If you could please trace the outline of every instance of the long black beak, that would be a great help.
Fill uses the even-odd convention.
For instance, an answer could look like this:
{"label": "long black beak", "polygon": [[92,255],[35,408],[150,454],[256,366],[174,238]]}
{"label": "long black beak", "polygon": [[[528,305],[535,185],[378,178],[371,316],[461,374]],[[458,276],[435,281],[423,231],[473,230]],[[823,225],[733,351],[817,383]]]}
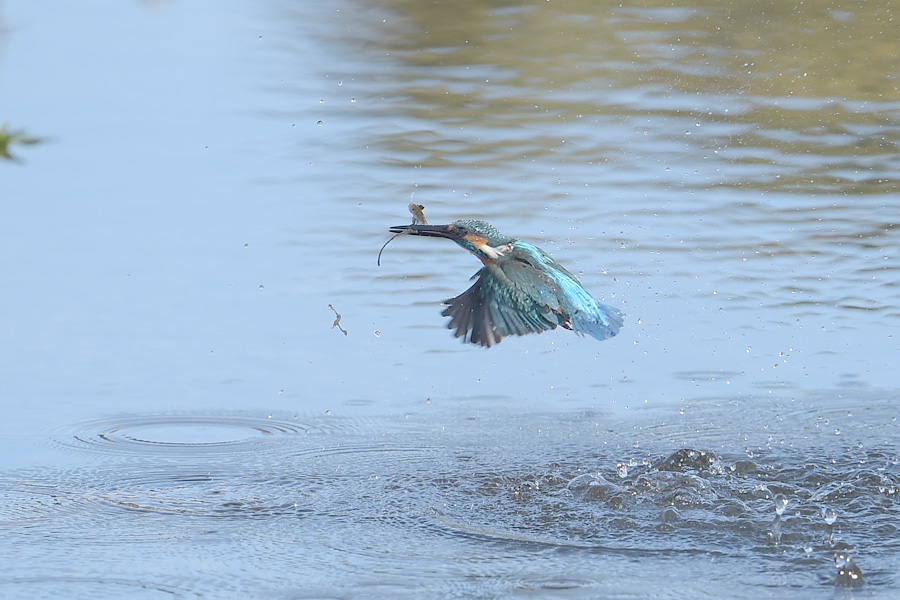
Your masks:
{"label": "long black beak", "polygon": [[411,225],[403,225],[390,227],[390,232],[399,234],[403,233],[433,237],[437,237],[451,239],[459,239],[462,237],[458,228],[452,225],[424,225],[415,224]]}

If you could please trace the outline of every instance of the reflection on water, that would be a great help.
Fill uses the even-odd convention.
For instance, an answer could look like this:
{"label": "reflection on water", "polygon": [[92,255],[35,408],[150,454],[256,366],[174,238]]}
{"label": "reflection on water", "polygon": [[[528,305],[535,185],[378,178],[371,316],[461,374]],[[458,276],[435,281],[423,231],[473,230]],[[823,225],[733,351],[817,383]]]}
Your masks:
{"label": "reflection on water", "polygon": [[[900,456],[887,440],[896,438],[897,419],[882,409],[849,416],[812,401],[773,401],[765,413],[732,403],[698,405],[688,414],[653,412],[625,421],[596,413],[563,420],[551,415],[512,416],[484,413],[472,418],[429,410],[401,419],[308,418],[301,427],[291,418],[254,419],[243,416],[163,415],[78,424],[55,435],[72,452],[98,456],[85,438],[102,440],[106,459],[64,472],[48,470],[8,473],[0,480],[0,522],[8,543],[0,553],[10,569],[0,588],[89,592],[103,573],[127,572],[178,597],[201,595],[239,564],[238,594],[269,585],[316,595],[337,589],[338,596],[362,594],[492,597],[520,590],[582,590],[592,597],[623,592],[612,574],[641,565],[649,584],[658,585],[676,568],[680,596],[725,594],[731,585],[775,590],[865,585],[874,593],[896,582],[900,513]],[[86,552],[91,558],[76,577],[36,581],[43,563],[28,542],[38,536],[52,536],[57,558]],[[216,441],[246,429],[269,434],[253,442],[259,451],[208,452]],[[743,433],[722,425],[735,409],[744,411]],[[291,565],[285,573],[273,574],[271,564]],[[126,431],[147,433],[134,442]],[[110,431],[120,432],[118,442],[109,442]],[[204,547],[204,556],[192,556],[194,547]],[[161,579],[160,568],[174,577]]]}
{"label": "reflection on water", "polygon": [[391,62],[393,93],[379,94],[378,78],[372,78],[380,115],[404,118],[390,123],[398,131],[378,136],[386,154],[403,165],[440,168],[452,166],[510,173],[540,170],[545,159],[555,163],[554,173],[606,188],[624,185],[640,175],[646,185],[702,190],[724,186],[768,192],[884,194],[897,191],[900,89],[891,75],[900,43],[890,32],[890,3],[741,6],[717,2],[675,8],[663,2],[636,7],[588,2],[538,3],[522,6],[395,3],[376,28],[371,13],[343,17],[341,22],[366,49],[377,72]]}

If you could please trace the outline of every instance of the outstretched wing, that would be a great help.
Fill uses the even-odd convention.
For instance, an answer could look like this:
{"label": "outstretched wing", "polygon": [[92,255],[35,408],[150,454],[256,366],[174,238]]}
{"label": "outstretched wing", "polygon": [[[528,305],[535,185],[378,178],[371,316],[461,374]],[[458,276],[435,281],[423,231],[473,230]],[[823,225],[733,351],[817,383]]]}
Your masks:
{"label": "outstretched wing", "polygon": [[513,280],[505,273],[506,269],[494,264],[488,264],[477,273],[475,283],[464,293],[445,302],[447,307],[442,314],[451,317],[448,327],[455,330],[456,337],[461,337],[466,341],[488,347],[500,342],[505,335],[524,335],[530,333],[538,333],[555,328],[566,320],[555,310],[559,307],[552,290],[553,282],[540,274],[541,281],[529,281],[527,286],[521,285],[526,282],[520,277],[524,273],[516,273],[519,283]]}
{"label": "outstretched wing", "polygon": [[476,275],[476,281],[465,293],[445,302],[447,306],[442,315],[451,317],[448,327],[455,330],[455,335],[467,341],[489,347],[500,341],[504,336],[543,332],[561,325],[581,335],[587,334],[601,341],[616,335],[624,322],[620,311],[597,301],[581,285],[575,277],[539,248],[518,240],[500,261],[487,264]]}
{"label": "outstretched wing", "polygon": [[532,280],[531,273],[538,270],[531,263],[541,263],[543,268],[539,270],[552,283],[542,283],[535,287],[534,293],[543,299],[552,293],[556,304],[550,306],[564,317],[559,321],[561,325],[581,335],[587,334],[599,340],[604,340],[616,335],[623,324],[623,314],[617,309],[599,302],[584,289],[576,277],[540,249],[529,245],[523,259],[510,262],[509,268],[504,270],[512,281]]}
{"label": "outstretched wing", "polygon": [[583,288],[577,278],[539,248],[519,240],[510,256],[498,265],[514,287],[529,295],[537,304],[544,305],[553,312],[558,324],[581,335],[587,334],[599,340],[604,340],[616,335],[624,322],[620,310],[599,302]]}

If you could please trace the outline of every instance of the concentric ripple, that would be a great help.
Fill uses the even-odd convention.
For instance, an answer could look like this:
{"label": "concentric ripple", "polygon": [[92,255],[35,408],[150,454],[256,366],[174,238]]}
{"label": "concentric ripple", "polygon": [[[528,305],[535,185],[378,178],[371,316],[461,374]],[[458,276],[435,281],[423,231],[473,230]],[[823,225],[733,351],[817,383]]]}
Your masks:
{"label": "concentric ripple", "polygon": [[281,419],[231,415],[173,415],[130,416],[82,422],[55,432],[54,439],[61,444],[80,449],[112,453],[156,454],[161,453],[230,453],[257,449],[278,439],[312,433],[311,427],[300,422]]}

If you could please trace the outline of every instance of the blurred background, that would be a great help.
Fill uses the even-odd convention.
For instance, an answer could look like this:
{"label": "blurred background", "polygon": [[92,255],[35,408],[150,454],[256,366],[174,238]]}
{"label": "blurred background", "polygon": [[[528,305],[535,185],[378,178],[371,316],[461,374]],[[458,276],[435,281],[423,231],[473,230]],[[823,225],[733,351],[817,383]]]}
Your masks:
{"label": "blurred background", "polygon": [[[13,552],[35,540],[17,527],[41,522],[35,556],[60,543],[51,530],[91,531],[97,522],[133,511],[198,517],[221,509],[208,495],[228,488],[236,505],[275,495],[277,507],[297,507],[293,482],[298,474],[360,468],[336,490],[324,482],[315,506],[348,503],[378,541],[398,525],[414,549],[436,543],[434,567],[412,572],[419,552],[355,555],[359,522],[321,508],[318,538],[299,553],[317,560],[300,568],[268,550],[300,523],[273,509],[291,525],[222,545],[221,556],[241,555],[257,568],[230,591],[300,589],[262,565],[280,565],[339,595],[498,597],[522,592],[625,596],[642,588],[627,574],[637,555],[617,550],[598,568],[597,534],[606,549],[637,531],[628,548],[661,550],[639,557],[661,574],[676,571],[674,596],[727,591],[735,572],[747,573],[748,597],[762,597],[785,563],[757,564],[787,553],[790,594],[820,598],[818,586],[833,583],[835,552],[869,553],[869,594],[896,586],[896,527],[882,520],[897,513],[896,409],[900,271],[900,40],[891,2],[421,2],[344,0],[326,4],[279,1],[36,3],[8,0],[0,5],[0,271],[0,388],[6,416],[0,423],[0,456]],[[460,343],[447,329],[440,302],[465,290],[480,263],[450,242],[399,237],[375,260],[391,226],[409,223],[408,202],[421,203],[431,224],[476,217],[540,246],[579,277],[588,291],[627,315],[620,335],[602,343],[561,330],[505,340],[490,350]],[[674,495],[696,493],[701,508],[673,547],[658,527],[671,497],[640,487],[636,473],[655,474],[682,446],[720,454],[725,468],[705,472],[706,497],[686,481],[671,483]],[[177,596],[222,591],[219,580],[185,558],[209,546],[189,535],[192,550],[168,565],[172,545],[154,538],[132,549],[149,562],[145,573],[121,566],[120,584]],[[64,561],[16,560],[27,575],[2,581],[28,598],[74,591],[98,597],[102,570],[81,575],[83,550],[74,535]],[[577,476],[604,472],[622,488],[604,488],[633,510],[631,526],[611,519],[610,506],[578,495]],[[829,485],[858,528],[836,546],[816,502]],[[774,540],[770,508],[778,492],[802,507],[789,549]],[[363,500],[368,474],[381,476],[417,499],[374,505]],[[526,484],[562,495],[578,507],[498,502]],[[726,529],[718,568],[684,566],[684,556],[704,555],[712,526]],[[739,481],[709,479],[775,448],[786,450]],[[122,548],[99,543],[94,560],[114,569]],[[517,547],[503,567],[486,566],[500,543]],[[461,556],[474,556],[483,571],[446,572]],[[479,524],[466,502],[500,506]],[[120,536],[147,535],[140,521],[122,520]],[[559,548],[572,542],[594,554],[559,557]],[[426,517],[458,505],[452,524]],[[821,461],[849,465],[823,475],[812,468]],[[246,513],[218,527],[247,531]],[[389,582],[372,575],[373,564],[387,562]],[[408,448],[415,460],[401,461],[388,448]],[[864,467],[867,483],[846,494]],[[187,583],[164,590],[174,571]],[[183,520],[155,526],[184,530]],[[782,487],[756,479],[764,471]]]}

